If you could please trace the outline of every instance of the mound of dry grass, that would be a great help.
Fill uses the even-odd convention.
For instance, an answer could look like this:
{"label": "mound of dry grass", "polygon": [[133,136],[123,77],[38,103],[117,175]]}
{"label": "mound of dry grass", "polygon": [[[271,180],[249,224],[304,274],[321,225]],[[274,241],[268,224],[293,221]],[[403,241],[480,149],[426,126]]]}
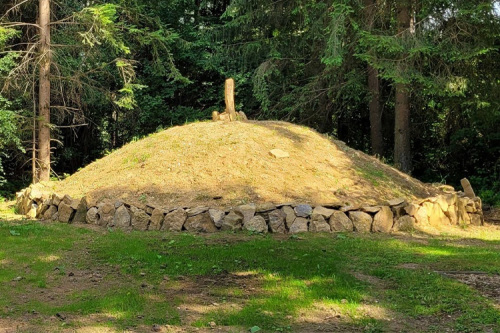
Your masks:
{"label": "mound of dry grass", "polygon": [[[172,128],[152,135],[139,141],[130,143],[109,155],[92,163],[63,181],[52,184],[55,191],[77,197],[86,195],[94,200],[121,199],[132,202],[170,207],[203,205],[218,206],[232,205],[244,202],[301,202],[324,204],[336,202],[349,203],[378,203],[394,197],[421,198],[433,194],[434,189],[361,152],[351,149],[341,142],[332,140],[308,128],[284,122],[252,121],[227,123],[219,122],[200,122]],[[268,152],[277,148],[289,153],[289,158],[275,158]]]}

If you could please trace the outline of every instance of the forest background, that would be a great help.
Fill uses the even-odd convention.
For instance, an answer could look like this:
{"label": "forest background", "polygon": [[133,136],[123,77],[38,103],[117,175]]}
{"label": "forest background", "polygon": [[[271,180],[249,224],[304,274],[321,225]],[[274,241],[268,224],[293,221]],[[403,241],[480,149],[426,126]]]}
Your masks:
{"label": "forest background", "polygon": [[[223,84],[226,77],[235,78],[237,109],[245,112],[250,119],[266,120],[275,119],[306,125],[346,142],[349,146],[372,154],[423,181],[458,185],[461,178],[468,177],[485,203],[500,205],[500,1],[430,0],[329,0],[325,1],[307,0],[169,0],[61,1],[10,0],[0,3],[0,196],[8,197],[32,181],[41,165],[39,154],[44,143],[40,128],[49,128],[51,178],[62,178],[129,142],[171,126],[210,119],[212,110],[224,110]],[[47,79],[50,83],[50,124],[41,125],[40,87],[41,69],[48,62],[50,69]],[[40,10],[44,2],[49,3],[50,43],[43,43]]]}

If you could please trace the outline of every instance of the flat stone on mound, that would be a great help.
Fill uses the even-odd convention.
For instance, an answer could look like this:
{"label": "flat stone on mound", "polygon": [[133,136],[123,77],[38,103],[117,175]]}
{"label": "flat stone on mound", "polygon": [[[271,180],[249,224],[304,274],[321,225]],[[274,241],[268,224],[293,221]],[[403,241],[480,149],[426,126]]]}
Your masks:
{"label": "flat stone on mound", "polygon": [[243,224],[243,229],[250,231],[262,233],[267,233],[268,231],[268,227],[265,219],[261,216],[258,215],[253,217],[248,221]]}
{"label": "flat stone on mound", "polygon": [[161,230],[172,231],[181,231],[187,218],[187,214],[182,208],[178,208],[173,211],[167,214],[164,219],[163,225],[161,229]]}
{"label": "flat stone on mound", "polygon": [[269,153],[276,158],[286,158],[290,156],[289,153],[280,149],[272,149],[274,150],[270,150]]}
{"label": "flat stone on mound", "polygon": [[230,231],[241,230],[243,222],[243,216],[242,216],[234,211],[232,211],[227,215],[225,216],[221,227],[222,230],[228,230]]}
{"label": "flat stone on mound", "polygon": [[196,215],[188,217],[184,225],[187,231],[194,232],[198,232],[211,233],[217,231],[217,229],[208,212],[207,212]]}
{"label": "flat stone on mound", "polygon": [[363,212],[357,211],[349,211],[349,216],[353,223],[355,231],[362,232],[370,232],[371,230],[372,218],[369,214]]}
{"label": "flat stone on mound", "polygon": [[333,232],[345,232],[347,231],[352,232],[354,229],[353,223],[347,216],[344,212],[338,211],[334,211],[329,220],[330,227]]}
{"label": "flat stone on mound", "polygon": [[322,206],[316,206],[313,211],[313,214],[319,214],[323,216],[326,219],[330,218],[334,211],[333,209],[326,208]]}
{"label": "flat stone on mound", "polygon": [[130,206],[131,216],[131,224],[133,229],[136,230],[141,230],[143,231],[148,230],[148,226],[150,222],[150,217],[145,211],[134,206]]}
{"label": "flat stone on mound", "polygon": [[289,230],[290,233],[293,234],[297,233],[306,232],[308,231],[308,220],[305,218],[301,217],[297,217],[294,221]]}
{"label": "flat stone on mound", "polygon": [[[286,232],[286,228],[285,221],[287,215],[280,209],[276,209],[276,210],[269,212],[268,216],[269,218],[269,227],[272,233],[284,233]],[[289,207],[292,211],[293,214],[293,210]]]}
{"label": "flat stone on mound", "polygon": [[331,232],[331,228],[329,224],[328,224],[323,216],[324,215],[312,213],[309,229],[310,232]]}
{"label": "flat stone on mound", "polygon": [[393,225],[393,220],[394,216],[392,211],[390,207],[386,206],[381,206],[379,212],[375,214],[372,227],[373,232],[382,232],[386,233],[390,232],[391,229]]}
{"label": "flat stone on mound", "polygon": [[113,221],[113,225],[118,228],[121,228],[126,229],[130,227],[131,223],[131,218],[130,214],[127,209],[123,204],[116,209]]}
{"label": "flat stone on mound", "polygon": [[313,210],[311,206],[306,204],[298,204],[294,209],[295,213],[297,217],[304,217],[304,218],[308,217],[312,214]]}

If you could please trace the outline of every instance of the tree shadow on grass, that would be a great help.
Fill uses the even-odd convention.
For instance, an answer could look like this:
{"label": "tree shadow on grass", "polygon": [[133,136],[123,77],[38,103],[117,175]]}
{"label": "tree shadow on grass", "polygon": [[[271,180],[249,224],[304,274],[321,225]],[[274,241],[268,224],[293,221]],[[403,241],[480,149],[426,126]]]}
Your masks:
{"label": "tree shadow on grass", "polygon": [[[222,233],[209,235],[198,235],[157,232],[113,232],[103,233],[85,232],[68,225],[49,225],[25,230],[18,236],[8,236],[11,226],[0,228],[0,237],[9,239],[11,249],[1,255],[15,258],[14,253],[29,243],[29,252],[23,256],[38,254],[28,260],[33,267],[42,267],[43,259],[50,255],[62,259],[51,264],[41,273],[50,275],[54,265],[66,265],[66,272],[77,267],[100,267],[103,277],[100,283],[93,285],[78,282],[79,291],[66,294],[60,283],[67,275],[61,275],[61,279],[48,280],[44,293],[63,292],[59,302],[39,304],[33,296],[26,304],[14,298],[15,316],[22,317],[24,312],[35,310],[46,316],[65,315],[77,326],[96,319],[117,330],[129,327],[146,327],[153,324],[169,324],[180,327],[198,326],[205,327],[213,320],[217,325],[238,327],[245,331],[254,325],[273,332],[277,329],[308,332],[323,326],[338,331],[426,331],[452,329],[460,331],[486,331],[500,324],[498,304],[480,295],[476,290],[438,272],[452,267],[456,270],[479,270],[491,273],[500,273],[500,261],[496,249],[500,241],[478,241],[468,244],[459,239],[421,235],[420,240],[375,234],[367,235],[351,234],[321,235],[307,234],[297,237]],[[37,291],[35,282],[27,278],[13,288],[21,293]],[[379,279],[376,284],[360,279],[358,272]],[[331,318],[320,318],[324,312],[339,314]],[[59,247],[55,241],[64,235],[67,240]],[[15,266],[9,274],[14,276],[22,266]],[[377,308],[380,314],[365,311],[368,307]],[[50,246],[41,241],[50,239]]]}

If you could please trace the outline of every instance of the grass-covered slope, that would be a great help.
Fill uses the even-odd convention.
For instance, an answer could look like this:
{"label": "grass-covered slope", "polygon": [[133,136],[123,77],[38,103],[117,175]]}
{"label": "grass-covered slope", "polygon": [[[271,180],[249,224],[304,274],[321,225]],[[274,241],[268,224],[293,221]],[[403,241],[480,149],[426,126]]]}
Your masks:
{"label": "grass-covered slope", "polygon": [[[97,200],[121,198],[125,200],[166,206],[225,205],[243,202],[305,202],[323,204],[336,202],[353,203],[357,201],[375,203],[395,197],[420,198],[432,194],[432,188],[358,151],[349,148],[341,142],[332,140],[308,128],[283,122],[217,122],[199,122],[169,129],[132,143],[95,162],[61,182],[54,185],[57,192],[77,197],[85,195]],[[289,158],[276,158],[269,153],[273,149],[281,149],[289,154]]]}

